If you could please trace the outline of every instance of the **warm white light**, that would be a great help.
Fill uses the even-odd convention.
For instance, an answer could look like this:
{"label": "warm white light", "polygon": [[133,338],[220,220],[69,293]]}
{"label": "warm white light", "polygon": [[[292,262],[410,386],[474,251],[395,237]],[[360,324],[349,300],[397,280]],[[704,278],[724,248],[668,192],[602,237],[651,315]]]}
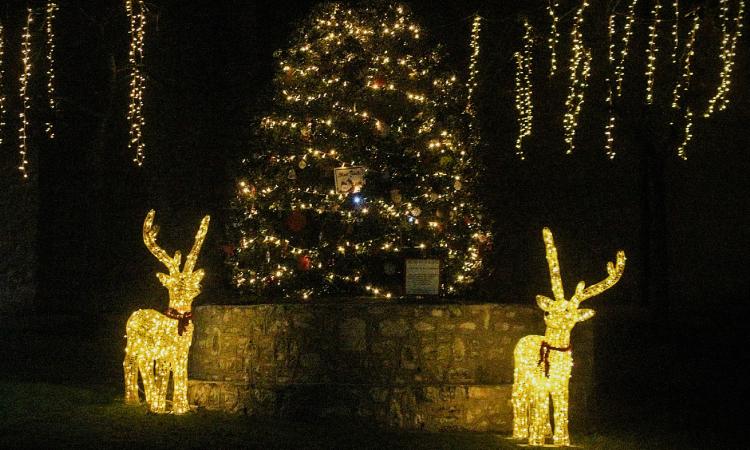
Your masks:
{"label": "warm white light", "polygon": [[516,154],[522,160],[526,159],[522,147],[524,138],[530,136],[532,132],[533,115],[532,88],[531,78],[532,74],[532,49],[533,43],[532,32],[533,30],[527,20],[524,20],[525,33],[523,40],[523,50],[520,52],[515,52],[514,57],[516,61],[515,84],[515,104],[518,114],[519,130],[519,134],[516,141]]}
{"label": "warm white light", "polygon": [[550,78],[555,74],[557,67],[557,62],[556,49],[559,39],[559,33],[557,29],[558,18],[557,13],[559,6],[558,0],[549,0],[548,7],[548,13],[551,19],[550,32],[550,36],[548,39],[548,43],[550,51]]}
{"label": "warm white light", "polygon": [[477,144],[479,140],[478,131],[475,129],[476,115],[475,105],[473,103],[473,95],[477,87],[478,67],[478,61],[480,50],[479,40],[481,29],[481,17],[477,14],[474,18],[472,25],[471,38],[470,42],[471,52],[467,85],[467,99],[466,112],[470,118],[468,124],[469,130],[469,134],[472,144]]}
{"label": "warm white light", "polygon": [[734,30],[730,30],[729,5],[729,0],[720,0],[720,19],[722,31],[722,40],[720,45],[719,56],[722,62],[722,69],[720,73],[720,78],[716,93],[709,99],[708,106],[703,116],[706,118],[710,117],[716,110],[723,111],[729,105],[729,98],[728,94],[731,86],[731,76],[733,71],[736,53],[736,45],[742,33],[745,5],[745,0],[738,0],[738,9],[735,17]]}
{"label": "warm white light", "polygon": [[[531,335],[521,338],[514,349],[514,381],[512,393],[513,415],[513,439],[528,439],[529,446],[544,446],[545,436],[551,434],[555,446],[569,446],[568,418],[569,381],[573,364],[570,334],[575,324],[592,318],[595,312],[590,309],[579,309],[580,302],[599,294],[619,281],[625,266],[625,255],[621,250],[617,254],[616,263],[607,263],[607,278],[587,288],[583,281],[579,282],[570,300],[565,299],[558,258],[551,231],[544,227],[543,234],[554,300],[539,294],[536,299],[537,304],[545,313],[546,332],[544,336]],[[550,398],[552,402],[554,431],[549,420]]]}
{"label": "warm white light", "polygon": [[584,46],[582,30],[584,18],[584,11],[589,5],[588,0],[582,0],[580,7],[577,9],[571,34],[572,42],[572,48],[569,69],[570,84],[568,94],[565,103],[565,112],[563,120],[564,137],[567,147],[566,154],[571,154],[575,147],[575,136],[578,124],[578,119],[584,100],[585,91],[588,85],[588,80],[590,73],[591,51]]}
{"label": "warm white light", "polygon": [[50,118],[45,124],[45,131],[49,139],[54,139],[55,136],[54,131],[53,122],[52,122],[56,108],[55,89],[55,71],[54,54],[55,48],[53,24],[55,19],[55,14],[59,8],[57,3],[53,1],[48,1],[46,6],[45,25],[46,38],[47,84],[48,103],[50,111]]}
{"label": "warm white light", "polygon": [[127,342],[123,364],[125,381],[125,402],[133,404],[139,403],[138,384],[138,374],[140,373],[148,406],[152,412],[165,413],[167,388],[171,372],[173,383],[173,394],[172,409],[174,413],[181,414],[189,411],[187,396],[187,374],[188,355],[193,332],[191,305],[201,289],[200,283],[204,276],[204,270],[193,270],[208,229],[210,217],[206,216],[202,219],[192,248],[181,271],[181,253],[177,250],[172,258],[156,243],[158,228],[153,226],[155,211],[151,210],[147,215],[143,227],[143,240],[150,252],[168,268],[169,274],[157,273],[157,278],[169,291],[169,306],[164,313],[151,309],[134,311],[126,324]]}
{"label": "warm white light", "polygon": [[144,43],[146,23],[146,10],[143,0],[135,0],[135,6],[133,0],[125,0],[125,6],[129,21],[130,46],[129,51],[130,79],[130,99],[127,116],[129,124],[129,135],[128,148],[136,153],[133,160],[138,166],[142,166],[145,156],[145,145],[143,141],[143,129],[145,125],[145,120],[143,114],[143,101],[146,81],[142,70],[144,51]]}
{"label": "warm white light", "polygon": [[646,76],[646,104],[653,104],[653,90],[656,68],[656,64],[658,49],[657,42],[659,25],[661,21],[660,16],[660,11],[662,7],[661,2],[657,0],[651,12],[652,21],[649,25],[649,40],[646,55],[647,53],[647,60],[645,78]]}
{"label": "warm white light", "polygon": [[6,112],[6,104],[5,106],[6,99],[4,87],[4,30],[2,25],[0,22],[0,147],[2,147],[4,136]]}
{"label": "warm white light", "polygon": [[687,107],[685,115],[685,128],[683,137],[683,141],[679,145],[677,149],[677,154],[681,159],[686,160],[687,158],[686,152],[686,148],[692,137],[693,114],[689,107]]}
{"label": "warm white light", "polygon": [[28,95],[28,87],[32,69],[31,58],[31,39],[30,28],[33,21],[33,10],[27,7],[27,18],[26,23],[22,30],[21,56],[22,60],[22,72],[19,81],[19,94],[22,105],[22,110],[19,114],[20,121],[19,136],[19,148],[20,162],[19,169],[24,179],[28,178],[28,145],[27,140],[28,116],[30,109],[30,99]]}
{"label": "warm white light", "polygon": [[629,50],[629,44],[633,34],[633,27],[635,20],[635,12],[638,0],[632,0],[628,7],[627,13],[623,29],[623,34],[621,39],[622,45],[618,62],[615,68],[615,80],[616,86],[615,93],[617,97],[620,97],[622,93],[622,87],[625,71],[625,66]]}
{"label": "warm white light", "polygon": [[673,90],[672,102],[671,107],[678,110],[680,107],[680,100],[682,96],[688,89],[693,73],[691,67],[691,63],[695,52],[694,49],[697,33],[700,27],[700,16],[696,13],[693,18],[693,25],[689,33],[685,46],[685,53],[681,73]]}

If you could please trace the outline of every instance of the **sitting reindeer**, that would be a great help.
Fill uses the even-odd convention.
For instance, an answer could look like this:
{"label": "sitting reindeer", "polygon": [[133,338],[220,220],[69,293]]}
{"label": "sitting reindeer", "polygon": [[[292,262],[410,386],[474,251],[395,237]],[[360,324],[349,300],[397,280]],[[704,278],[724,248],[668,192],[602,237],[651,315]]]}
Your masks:
{"label": "sitting reindeer", "polygon": [[[512,395],[513,411],[513,439],[528,439],[529,445],[544,445],[545,435],[552,434],[554,444],[558,446],[570,446],[568,430],[568,414],[569,380],[573,364],[570,334],[575,324],[591,318],[594,314],[594,310],[577,308],[581,302],[602,292],[618,282],[624,270],[625,256],[621,250],[617,253],[616,264],[607,263],[608,278],[587,288],[583,281],[579,282],[571,299],[565,299],[556,249],[551,231],[545,227],[543,232],[554,300],[542,295],[537,295],[537,304],[545,313],[546,332],[544,336],[530,335],[520,339],[514,350],[515,369]],[[551,396],[554,415],[554,434],[549,421],[549,402]]]}
{"label": "sitting reindeer", "polygon": [[135,311],[128,320],[126,325],[127,337],[126,355],[123,363],[126,389],[125,398],[126,403],[139,404],[138,385],[138,373],[140,372],[149,409],[157,413],[164,413],[166,409],[166,394],[170,371],[173,378],[173,413],[182,414],[189,410],[187,395],[187,375],[188,353],[192,338],[193,330],[191,308],[192,301],[200,292],[200,283],[204,275],[203,269],[193,271],[197,258],[206,235],[210,219],[208,215],[203,218],[195,238],[193,247],[186,259],[184,267],[180,272],[181,254],[178,250],[172,258],[155,243],[159,227],[153,227],[155,211],[151,210],[147,215],[143,227],[143,237],[145,244],[151,253],[168,268],[169,274],[157,273],[157,277],[169,291],[169,306],[164,313],[151,309]]}

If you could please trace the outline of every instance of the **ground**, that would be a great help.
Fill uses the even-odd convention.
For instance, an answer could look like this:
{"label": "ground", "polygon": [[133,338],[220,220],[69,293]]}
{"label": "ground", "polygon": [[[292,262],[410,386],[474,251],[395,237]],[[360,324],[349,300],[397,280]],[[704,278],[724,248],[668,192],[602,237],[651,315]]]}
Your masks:
{"label": "ground", "polygon": [[[298,421],[240,416],[202,411],[182,416],[148,414],[144,406],[124,406],[121,367],[125,316],[111,316],[104,318],[59,317],[52,320],[28,318],[11,322],[3,321],[0,336],[0,448],[117,447],[240,448],[337,448],[510,449],[519,447],[504,435],[473,433],[386,432],[361,423]],[[675,412],[651,402],[644,396],[640,412],[626,409],[604,397],[594,428],[573,433],[573,442],[585,448],[612,449],[645,449],[742,448],[729,443],[730,435],[724,435],[713,426],[690,427],[695,411]]]}

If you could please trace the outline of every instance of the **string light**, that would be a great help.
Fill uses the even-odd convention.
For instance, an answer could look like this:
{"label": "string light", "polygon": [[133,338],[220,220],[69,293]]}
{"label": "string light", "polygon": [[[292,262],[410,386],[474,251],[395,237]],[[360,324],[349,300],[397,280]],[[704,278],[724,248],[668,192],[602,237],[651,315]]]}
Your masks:
{"label": "string light", "polygon": [[581,30],[584,18],[584,9],[590,5],[587,0],[583,0],[576,13],[573,27],[571,32],[572,42],[572,54],[570,62],[570,85],[568,94],[565,103],[565,114],[563,119],[564,139],[568,147],[566,154],[571,154],[575,147],[574,141],[578,122],[578,118],[584,99],[585,91],[588,85],[588,79],[590,74],[591,52],[584,46],[583,37]]}
{"label": "string light", "polygon": [[683,64],[681,73],[673,90],[673,93],[671,107],[679,110],[681,97],[688,89],[693,74],[691,66],[692,60],[695,52],[694,48],[696,37],[700,27],[701,20],[700,15],[696,13],[693,18],[693,23],[685,43],[685,50]]}
{"label": "string light", "polygon": [[6,111],[6,107],[5,105],[6,99],[4,87],[4,31],[3,26],[0,22],[0,148],[2,145],[4,137]]}
{"label": "string light", "polygon": [[674,14],[674,21],[672,27],[672,36],[673,44],[671,56],[672,65],[676,66],[678,62],[678,56],[677,56],[679,45],[679,0],[674,0],[672,5]]}
{"label": "string light", "polygon": [[[613,135],[616,119],[614,113],[614,104],[612,84],[612,80],[608,74],[606,81],[608,92],[606,100],[608,107],[609,118],[605,127],[605,153],[609,159],[613,159],[616,153],[613,149]],[[616,25],[616,15],[610,14],[608,21],[608,65],[614,72],[615,55],[614,57],[615,47]]]}
{"label": "string light", "polygon": [[[47,64],[47,84],[48,102],[50,110],[50,114],[53,115],[56,109],[55,88],[54,55],[55,46],[54,39],[53,23],[55,18],[55,14],[59,8],[57,3],[53,1],[48,1],[46,7],[45,23],[46,39],[46,48],[47,52],[46,56]],[[52,117],[45,124],[45,132],[50,139],[55,139]]]}
{"label": "string light", "polygon": [[688,144],[692,138],[693,114],[689,107],[687,107],[685,115],[685,131],[684,129],[683,141],[679,145],[677,149],[677,154],[681,159],[686,160],[687,158],[686,151],[685,151]]}
{"label": "string light", "polygon": [[480,50],[479,40],[481,28],[481,17],[477,14],[474,18],[472,25],[471,38],[470,42],[471,52],[469,68],[469,74],[467,84],[467,99],[466,112],[470,118],[468,125],[470,139],[474,147],[478,144],[479,138],[477,130],[475,129],[476,123],[476,114],[475,107],[473,103],[473,94],[477,87],[478,65],[477,67]]}
{"label": "string light", "polygon": [[623,34],[621,39],[622,43],[622,47],[618,63],[615,67],[615,76],[616,90],[615,88],[616,97],[620,97],[622,93],[622,87],[625,71],[625,66],[628,54],[629,43],[632,37],[633,31],[633,25],[635,21],[635,11],[638,1],[639,0],[631,0],[631,3],[629,4],[625,21],[623,28]]}
{"label": "string light", "polygon": [[129,21],[129,32],[131,40],[129,51],[129,61],[131,74],[130,87],[130,100],[127,117],[129,124],[129,137],[128,148],[136,154],[133,160],[138,166],[142,166],[145,156],[145,145],[143,141],[143,129],[145,125],[145,120],[143,114],[143,101],[146,81],[142,70],[144,51],[144,43],[146,23],[146,12],[143,0],[135,0],[135,6],[133,0],[125,0],[125,6]]}
{"label": "string light", "polygon": [[175,414],[181,414],[189,411],[187,396],[188,355],[193,333],[191,306],[194,299],[202,290],[200,284],[204,276],[203,269],[193,270],[208,229],[210,217],[206,216],[202,219],[192,248],[181,271],[181,253],[177,250],[172,258],[156,243],[158,228],[153,226],[155,211],[151,210],[147,215],[143,227],[143,240],[150,252],[169,269],[169,274],[157,273],[157,277],[169,293],[169,306],[164,314],[153,309],[137,310],[131,315],[126,324],[127,340],[123,364],[125,383],[125,403],[139,404],[138,377],[140,373],[148,406],[152,412],[166,413],[166,396],[171,371],[173,384],[173,400],[172,409]]}
{"label": "string light", "polygon": [[551,19],[550,34],[548,41],[550,52],[550,78],[555,74],[557,68],[556,49],[559,39],[559,33],[557,27],[558,20],[557,11],[559,8],[559,0],[549,0],[548,7],[548,13]]}
{"label": "string light", "polygon": [[647,50],[647,61],[645,77],[646,77],[646,104],[653,104],[653,89],[656,67],[657,54],[659,49],[657,47],[658,31],[660,20],[660,11],[662,7],[661,2],[657,0],[651,12],[652,21],[649,25],[649,40]]}
{"label": "string light", "polygon": [[532,71],[532,47],[533,43],[532,32],[532,28],[526,19],[524,22],[525,31],[523,39],[523,50],[520,52],[515,52],[514,57],[516,61],[515,86],[515,90],[516,108],[518,112],[519,134],[516,143],[516,154],[521,160],[525,159],[522,145],[524,138],[531,135],[533,118],[532,87],[531,79]]}
{"label": "string light", "polygon": [[711,116],[715,110],[721,111],[725,110],[729,103],[729,98],[728,94],[731,86],[731,76],[733,71],[736,53],[736,45],[741,35],[743,24],[745,5],[745,0],[738,0],[738,7],[737,14],[735,18],[735,27],[734,32],[731,32],[729,24],[730,20],[729,15],[729,0],[720,0],[720,20],[722,24],[722,39],[719,52],[719,56],[722,62],[722,69],[720,73],[720,80],[716,92],[709,100],[707,110],[703,115],[705,119]]}
{"label": "string light", "polygon": [[19,93],[22,104],[22,110],[19,114],[20,121],[19,136],[19,146],[20,162],[19,169],[24,179],[28,179],[28,150],[27,139],[28,117],[30,109],[30,99],[27,91],[32,69],[31,58],[31,39],[30,28],[33,21],[33,10],[27,7],[27,18],[26,23],[22,30],[21,56],[22,58],[22,72],[19,81]]}
{"label": "string light", "polygon": [[[570,335],[575,325],[594,316],[595,310],[579,308],[580,302],[600,294],[615,285],[623,275],[626,259],[623,251],[617,251],[616,263],[607,262],[607,278],[589,287],[582,281],[578,283],[574,294],[569,301],[565,299],[557,253],[552,234],[548,228],[543,228],[543,235],[554,300],[540,294],[536,298],[537,305],[545,312],[544,320],[546,325],[545,336],[529,335],[520,339],[514,350],[514,381],[512,391],[513,417],[513,439],[527,439],[530,446],[544,446],[545,436],[551,431],[554,446],[571,446],[568,430],[569,408],[569,381],[573,365]],[[554,413],[554,431],[549,420],[550,396]]]}

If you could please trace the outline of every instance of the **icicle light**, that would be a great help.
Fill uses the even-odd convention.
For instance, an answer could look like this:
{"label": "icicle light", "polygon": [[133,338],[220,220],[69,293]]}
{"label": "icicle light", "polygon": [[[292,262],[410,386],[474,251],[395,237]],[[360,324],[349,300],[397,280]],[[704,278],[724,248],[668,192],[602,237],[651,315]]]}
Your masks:
{"label": "icicle light", "polygon": [[[614,113],[614,102],[612,84],[612,79],[608,73],[606,81],[608,92],[606,100],[608,107],[608,112],[609,118],[605,127],[605,152],[608,158],[612,160],[615,156],[615,152],[613,149],[613,135],[616,119]],[[615,55],[616,19],[616,14],[610,14],[608,21],[608,65],[610,69],[614,71]]]}
{"label": "icicle light", "polygon": [[686,160],[687,158],[685,149],[692,138],[693,114],[689,107],[686,109],[685,122],[685,128],[684,132],[683,141],[679,145],[677,149],[677,154],[681,159]]}
{"label": "icicle light", "polygon": [[622,86],[624,77],[626,60],[627,60],[629,44],[633,33],[633,25],[635,21],[635,11],[638,1],[639,0],[632,0],[628,7],[627,13],[623,30],[623,34],[621,39],[622,43],[622,48],[620,52],[618,64],[616,65],[615,70],[616,96],[620,97],[622,93]]}
{"label": "icicle light", "polygon": [[5,105],[6,99],[4,88],[4,30],[2,24],[0,24],[0,148],[3,143],[3,135],[5,127],[6,107]]}
{"label": "icicle light", "polygon": [[45,124],[45,132],[50,139],[54,139],[53,117],[56,109],[55,90],[54,52],[55,49],[53,23],[55,18],[55,14],[59,8],[57,2],[49,1],[46,6],[45,24],[46,40],[47,80],[47,84],[48,102],[50,110],[50,118]]}
{"label": "icicle light", "polygon": [[557,12],[559,8],[559,4],[558,0],[549,0],[548,7],[548,13],[551,19],[550,36],[548,39],[548,43],[550,51],[550,77],[556,73],[557,65],[556,49],[559,39],[559,33],[557,29],[557,25],[558,21]]}
{"label": "icicle light", "polygon": [[532,87],[531,79],[532,71],[532,49],[533,47],[532,28],[526,19],[524,21],[525,33],[523,39],[523,48],[521,52],[515,52],[514,55],[516,62],[515,85],[515,90],[516,108],[518,112],[519,130],[519,134],[516,143],[516,154],[522,160],[526,159],[522,147],[524,138],[531,135],[533,118]]}
{"label": "icicle light", "polygon": [[28,151],[27,139],[28,117],[30,109],[30,99],[27,92],[32,70],[31,57],[31,39],[30,28],[33,21],[33,10],[27,7],[27,19],[22,31],[21,56],[22,58],[22,72],[19,81],[19,94],[22,105],[22,110],[19,114],[20,121],[19,136],[19,148],[20,162],[19,169],[24,179],[28,179],[28,161],[27,157]]}
{"label": "icicle light", "polygon": [[694,57],[694,49],[697,33],[700,27],[700,15],[696,13],[693,18],[693,23],[687,39],[685,43],[685,51],[682,70],[674,89],[673,92],[671,107],[675,109],[680,109],[680,104],[681,96],[687,91],[693,74],[691,66],[693,55]]}
{"label": "icicle light", "polygon": [[674,21],[672,25],[672,38],[673,44],[671,56],[672,65],[676,66],[678,62],[679,35],[679,0],[674,0],[672,5],[673,9],[674,17]]}
{"label": "icicle light", "polygon": [[590,73],[591,53],[584,45],[581,29],[584,19],[583,15],[586,7],[590,5],[587,0],[583,0],[576,13],[573,28],[571,32],[572,42],[572,52],[570,63],[570,82],[569,91],[565,103],[566,112],[563,119],[564,137],[566,143],[568,147],[566,154],[571,154],[575,147],[574,143],[576,131],[578,124],[578,118],[584,99],[585,90],[588,84],[588,78]]}
{"label": "icicle light", "polygon": [[738,0],[738,8],[735,20],[734,32],[730,31],[729,4],[729,0],[720,0],[720,20],[722,24],[722,38],[719,55],[722,62],[719,85],[715,94],[709,100],[707,110],[703,115],[705,119],[711,116],[715,110],[722,111],[728,106],[729,102],[728,94],[731,86],[731,77],[734,66],[736,51],[736,45],[741,35],[743,24],[745,5],[745,0]]}
{"label": "icicle light", "polygon": [[647,50],[647,62],[645,75],[646,81],[646,104],[653,104],[653,90],[658,49],[657,42],[659,25],[661,21],[660,16],[660,12],[662,7],[661,2],[657,0],[651,12],[652,21],[649,25],[649,40]]}
{"label": "icicle light", "polygon": [[479,40],[481,28],[481,17],[477,14],[474,18],[473,22],[470,42],[471,52],[469,68],[469,74],[467,84],[467,99],[466,112],[470,118],[468,125],[472,143],[476,144],[478,141],[477,131],[475,129],[475,121],[476,113],[473,101],[473,95],[477,87],[478,65],[478,61],[480,50]]}
{"label": "icicle light", "polygon": [[145,88],[145,78],[142,71],[146,22],[146,12],[143,0],[126,0],[125,5],[130,25],[129,32],[131,39],[129,53],[129,61],[131,73],[130,88],[130,102],[127,117],[130,125],[128,146],[131,151],[135,151],[136,155],[133,160],[138,166],[142,166],[145,156],[145,145],[143,141],[143,130],[145,123],[143,115],[143,100]]}

